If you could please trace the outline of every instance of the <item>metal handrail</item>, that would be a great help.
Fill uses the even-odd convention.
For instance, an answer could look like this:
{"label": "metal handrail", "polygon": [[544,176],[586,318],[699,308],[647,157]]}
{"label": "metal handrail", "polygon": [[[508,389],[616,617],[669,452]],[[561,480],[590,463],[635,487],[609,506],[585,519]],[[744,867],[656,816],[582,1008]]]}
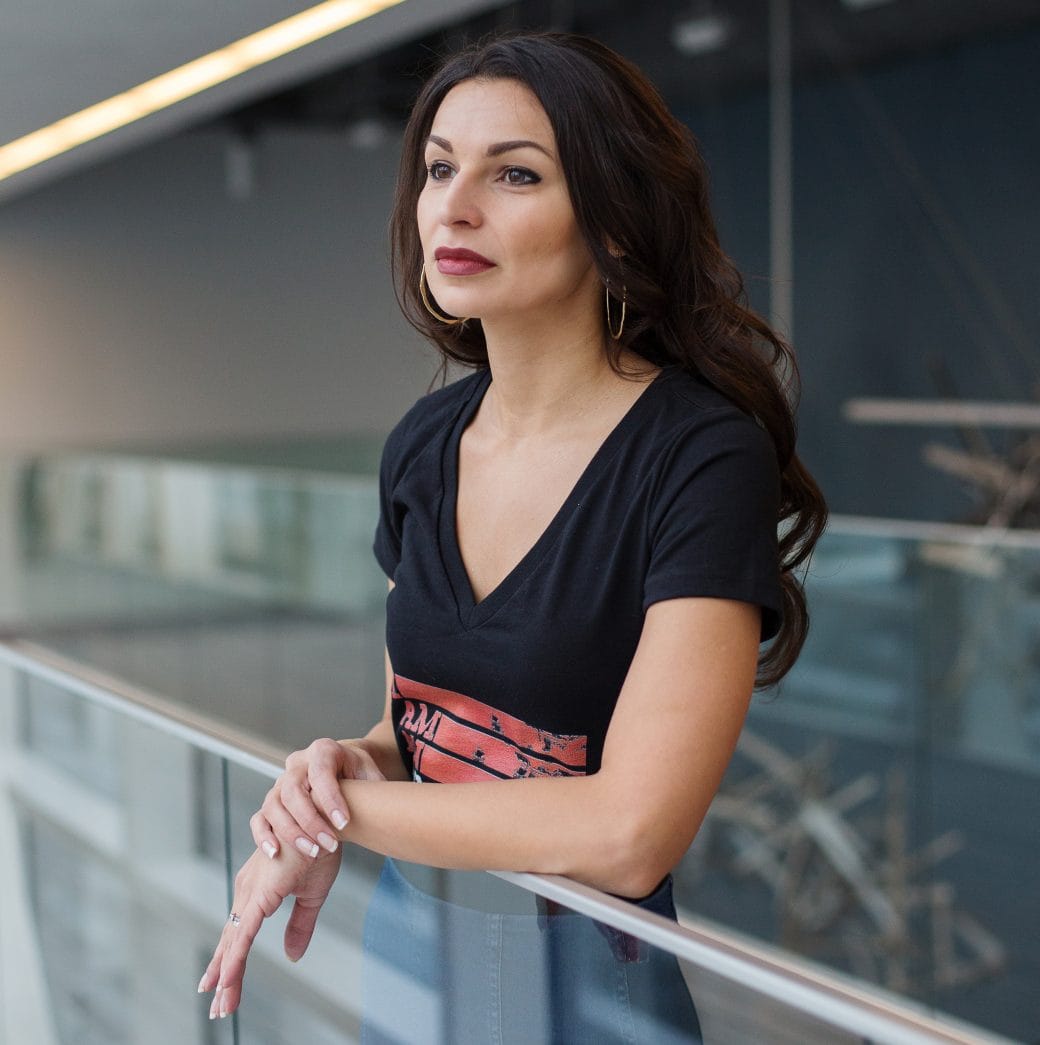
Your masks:
{"label": "metal handrail", "polygon": [[833,514],[828,518],[827,533],[845,536],[856,536],[925,542],[937,542],[1003,548],[1040,549],[1040,531],[993,526],[897,519],[882,517]]}
{"label": "metal handrail", "polygon": [[[894,1045],[1015,1045],[1011,1040],[954,1019],[931,1015],[925,1008],[881,988],[863,984],[698,917],[685,917],[681,925],[590,887],[559,876],[524,873],[491,872],[510,883],[631,934],[700,968],[836,1027]],[[251,734],[25,640],[4,639],[0,641],[0,661],[48,681],[77,696],[141,722],[236,764],[273,778],[279,774],[287,752]]]}
{"label": "metal handrail", "polygon": [[125,715],[238,765],[274,778],[281,772],[288,752],[264,740],[228,724],[76,661],[30,641],[16,638],[2,638],[0,642],[0,661],[52,683],[72,694]]}

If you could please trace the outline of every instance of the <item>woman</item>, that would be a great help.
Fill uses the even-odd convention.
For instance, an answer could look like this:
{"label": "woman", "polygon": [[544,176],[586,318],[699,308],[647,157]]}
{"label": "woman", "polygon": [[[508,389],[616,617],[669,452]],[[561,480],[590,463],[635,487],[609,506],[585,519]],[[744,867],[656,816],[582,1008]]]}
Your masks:
{"label": "woman", "polygon": [[[783,381],[794,369],[789,347],[743,304],[742,280],[719,246],[707,200],[707,176],[695,144],[639,71],[596,41],[559,33],[504,37],[451,58],[423,88],[406,130],[392,225],[395,283],[408,319],[450,359],[476,372],[420,400],[392,432],[384,451],[375,553],[389,579],[386,713],[365,738],[320,741],[293,755],[251,824],[258,848],[236,879],[234,910],[199,990],[217,989],[210,1015],[225,1015],[237,1007],[245,958],[260,923],[290,894],[297,896],[285,943],[291,957],[302,955],[339,864],[340,841],[357,843],[392,858],[446,868],[516,870],[560,874],[673,916],[668,877],[698,829],[734,748],[755,683],[774,683],[790,668],[804,639],[808,616],[797,576],[825,523],[823,498],[794,453],[794,424]],[[379,888],[393,898],[410,888],[390,860]],[[692,1006],[670,1019],[679,1034],[697,1035]],[[664,1007],[683,1007],[673,992]]]}

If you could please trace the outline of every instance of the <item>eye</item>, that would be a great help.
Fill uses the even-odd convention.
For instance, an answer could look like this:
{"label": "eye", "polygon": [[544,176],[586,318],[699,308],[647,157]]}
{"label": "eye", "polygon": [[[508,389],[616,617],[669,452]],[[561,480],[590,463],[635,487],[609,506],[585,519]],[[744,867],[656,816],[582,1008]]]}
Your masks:
{"label": "eye", "polygon": [[501,176],[503,181],[512,186],[518,186],[536,184],[541,181],[541,177],[529,169],[514,166],[505,169]]}
{"label": "eye", "polygon": [[438,181],[445,180],[450,177],[452,170],[449,164],[441,160],[436,160],[426,166],[429,180],[434,181]]}

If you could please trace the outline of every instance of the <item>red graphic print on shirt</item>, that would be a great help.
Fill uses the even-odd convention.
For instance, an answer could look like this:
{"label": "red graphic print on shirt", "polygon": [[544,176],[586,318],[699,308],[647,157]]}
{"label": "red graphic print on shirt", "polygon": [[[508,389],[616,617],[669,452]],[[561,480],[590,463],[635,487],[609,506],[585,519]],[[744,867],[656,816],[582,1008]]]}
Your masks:
{"label": "red graphic print on shirt", "polygon": [[395,718],[413,762],[413,776],[417,779],[447,783],[538,776],[576,776],[585,774],[587,740],[585,736],[558,734],[539,729],[463,694],[423,684],[395,675],[392,698],[395,705]]}

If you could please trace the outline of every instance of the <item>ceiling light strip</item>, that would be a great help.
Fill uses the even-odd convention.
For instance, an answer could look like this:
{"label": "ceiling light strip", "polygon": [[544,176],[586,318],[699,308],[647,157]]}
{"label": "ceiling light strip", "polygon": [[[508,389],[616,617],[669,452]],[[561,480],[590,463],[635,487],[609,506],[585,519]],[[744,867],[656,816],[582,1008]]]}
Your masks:
{"label": "ceiling light strip", "polygon": [[384,10],[398,5],[405,0],[328,0],[285,19],[0,147],[0,181],[152,114],[257,67],[357,23]]}

